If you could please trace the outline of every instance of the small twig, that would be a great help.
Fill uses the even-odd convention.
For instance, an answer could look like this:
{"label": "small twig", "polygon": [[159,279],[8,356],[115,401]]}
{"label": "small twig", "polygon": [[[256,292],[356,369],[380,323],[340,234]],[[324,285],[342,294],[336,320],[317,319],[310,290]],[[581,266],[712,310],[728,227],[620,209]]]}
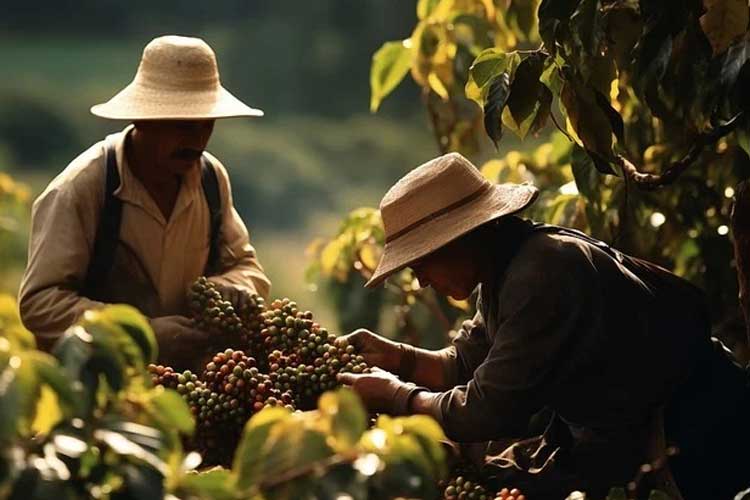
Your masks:
{"label": "small twig", "polygon": [[565,135],[568,139],[569,141],[574,142],[575,142],[572,136],[564,129],[561,126],[557,121],[553,112],[550,112],[550,117],[553,123],[559,131]]}
{"label": "small twig", "polygon": [[705,147],[716,142],[733,131],[738,125],[745,113],[740,111],[728,121],[716,127],[712,130],[697,137],[687,154],[683,158],[669,166],[666,170],[659,174],[645,173],[640,171],[636,165],[622,155],[616,155],[615,160],[623,171],[624,175],[632,181],[636,187],[645,190],[654,190],[673,183],[690,165],[694,163]]}

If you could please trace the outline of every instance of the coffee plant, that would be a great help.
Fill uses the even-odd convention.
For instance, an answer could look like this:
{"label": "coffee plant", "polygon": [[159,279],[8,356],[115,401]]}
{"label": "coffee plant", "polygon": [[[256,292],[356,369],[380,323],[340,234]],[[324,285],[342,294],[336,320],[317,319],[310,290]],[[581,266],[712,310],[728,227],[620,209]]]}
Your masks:
{"label": "coffee plant", "polygon": [[[437,481],[444,473],[443,434],[438,425],[428,417],[389,418],[381,415],[368,430],[369,419],[357,397],[346,389],[322,393],[313,412],[292,411],[290,393],[279,392],[269,374],[261,374],[251,356],[231,348],[216,354],[203,373],[179,372],[156,364],[157,344],[147,321],[133,308],[118,305],[86,313],[79,324],[69,329],[50,354],[36,350],[33,336],[20,325],[14,300],[4,295],[0,297],[0,497],[12,499],[87,498],[112,499],[162,499],[331,498],[347,495],[353,498],[393,498],[399,496],[430,498],[437,496]],[[227,467],[208,467],[201,453]],[[233,454],[210,457],[237,448]]]}

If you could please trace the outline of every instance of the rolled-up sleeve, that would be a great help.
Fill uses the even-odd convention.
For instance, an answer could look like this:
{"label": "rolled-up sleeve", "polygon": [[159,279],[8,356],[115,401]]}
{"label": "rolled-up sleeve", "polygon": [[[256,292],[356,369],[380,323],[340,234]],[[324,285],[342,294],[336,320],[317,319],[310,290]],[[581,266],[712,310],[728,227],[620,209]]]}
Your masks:
{"label": "rolled-up sleeve", "polygon": [[222,217],[220,245],[220,264],[222,271],[209,279],[219,284],[240,286],[265,298],[270,294],[271,283],[260,263],[255,250],[251,244],[248,230],[234,206],[230,180],[225,168],[216,160],[212,157],[217,173],[222,201]]}
{"label": "rolled-up sleeve", "polygon": [[441,422],[448,438],[464,442],[483,441],[516,436],[525,431],[529,418],[545,404],[553,387],[556,368],[565,361],[586,314],[589,291],[585,287],[593,285],[585,259],[571,251],[554,252],[546,251],[534,252],[509,270],[498,297],[499,305],[497,329],[486,357],[476,370],[468,383],[441,394],[435,400],[433,413]]}
{"label": "rolled-up sleeve", "polygon": [[85,279],[97,224],[97,200],[95,196],[77,196],[73,185],[50,187],[36,200],[32,208],[31,226],[27,267],[19,291],[19,304],[22,321],[27,328],[34,333],[42,347],[50,345],[89,308],[101,307],[101,303],[83,297],[79,293]]}

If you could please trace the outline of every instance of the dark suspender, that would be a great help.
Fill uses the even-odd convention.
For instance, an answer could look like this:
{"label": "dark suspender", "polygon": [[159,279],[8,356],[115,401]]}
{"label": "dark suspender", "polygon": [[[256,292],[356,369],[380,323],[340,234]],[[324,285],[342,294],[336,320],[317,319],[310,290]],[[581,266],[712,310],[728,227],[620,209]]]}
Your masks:
{"label": "dark suspender", "polygon": [[220,195],[217,176],[215,169],[206,155],[202,155],[202,185],[204,193],[210,212],[210,239],[209,254],[206,267],[204,274],[209,275],[217,274],[220,270],[219,265],[220,261],[219,248],[220,233],[222,214],[221,200]]}
{"label": "dark suspender", "polygon": [[118,242],[122,211],[122,201],[113,194],[120,184],[120,180],[115,149],[113,141],[108,139],[105,143],[104,149],[105,153],[105,167],[106,173],[104,201],[101,212],[99,224],[84,287],[83,294],[90,298],[101,298],[102,287],[113,264],[116,247]]}
{"label": "dark suspender", "polygon": [[[104,145],[106,174],[104,199],[95,241],[83,289],[83,295],[90,298],[102,300],[109,272],[113,265],[119,237],[122,213],[122,201],[114,195],[120,183],[114,140],[106,140]],[[214,166],[204,154],[201,159],[202,187],[210,211],[210,239],[209,254],[205,271],[206,276],[219,272],[219,247],[222,207],[217,175]]]}

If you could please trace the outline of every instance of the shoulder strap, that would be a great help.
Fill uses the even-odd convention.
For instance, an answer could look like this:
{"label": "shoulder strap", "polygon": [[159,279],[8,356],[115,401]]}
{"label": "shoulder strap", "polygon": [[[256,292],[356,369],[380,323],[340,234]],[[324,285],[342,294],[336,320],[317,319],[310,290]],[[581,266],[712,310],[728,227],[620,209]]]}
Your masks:
{"label": "shoulder strap", "polygon": [[84,287],[84,295],[95,299],[113,264],[115,252],[119,238],[122,210],[122,201],[114,195],[120,184],[120,178],[117,166],[116,150],[113,140],[107,139],[104,144],[105,158],[105,182],[104,201],[100,214],[100,219]]}
{"label": "shoulder strap", "polygon": [[209,254],[206,266],[205,274],[208,275],[216,274],[219,270],[219,261],[220,259],[219,248],[222,214],[222,207],[217,175],[214,166],[204,153],[201,164],[202,170],[202,185],[205,197],[209,208],[210,216],[210,239]]}

